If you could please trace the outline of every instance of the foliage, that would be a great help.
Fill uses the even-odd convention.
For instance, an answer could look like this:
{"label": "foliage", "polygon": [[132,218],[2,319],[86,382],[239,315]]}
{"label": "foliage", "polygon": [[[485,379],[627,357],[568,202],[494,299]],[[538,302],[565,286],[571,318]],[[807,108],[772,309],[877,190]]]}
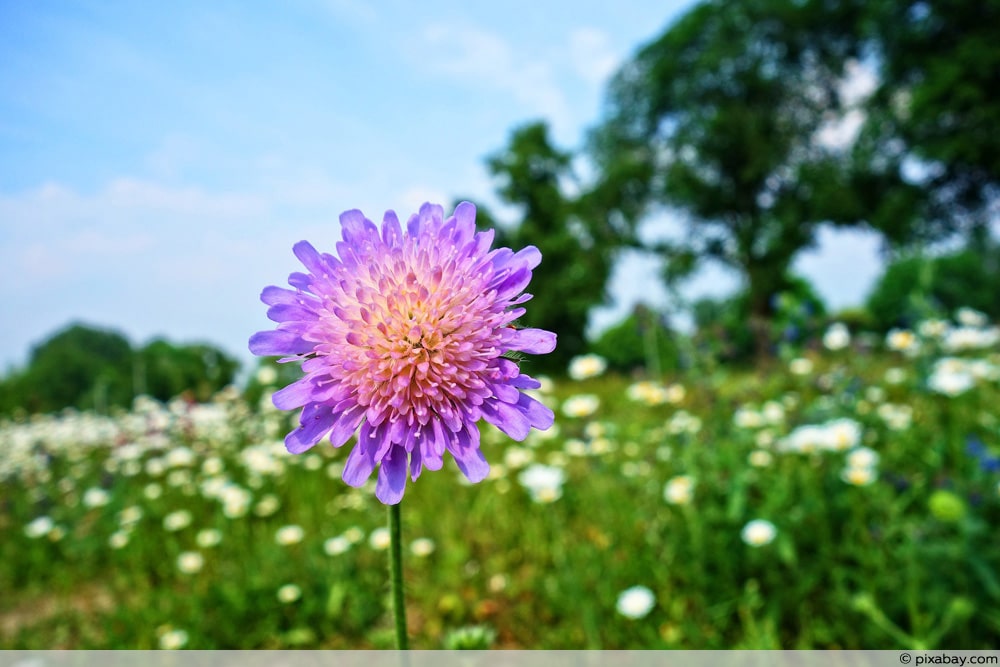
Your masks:
{"label": "foliage", "polygon": [[49,412],[71,406],[104,409],[112,405],[124,406],[131,403],[131,348],[127,339],[117,332],[91,327],[81,324],[72,324],[34,347],[30,355],[28,367],[21,373],[16,373],[10,382],[17,387],[19,406],[31,412]]}
{"label": "foliage", "polygon": [[633,189],[648,212],[668,207],[681,213],[688,229],[683,241],[661,244],[673,277],[681,277],[704,259],[718,260],[740,272],[747,287],[750,320],[760,352],[766,348],[774,295],[788,288],[783,281],[797,253],[813,244],[816,227],[829,221],[841,224],[873,223],[877,219],[856,195],[850,184],[854,176],[842,147],[828,146],[817,139],[825,124],[843,108],[841,84],[848,62],[859,55],[860,43],[853,37],[862,12],[858,3],[796,2],[789,0],[754,0],[735,4],[712,0],[698,5],[654,41],[643,47],[616,75],[609,92],[609,113],[592,137],[593,153],[602,171],[617,172],[621,163],[646,165],[631,172],[646,181]]}
{"label": "foliage", "polygon": [[675,339],[677,334],[668,327],[656,313],[639,305],[632,313],[600,334],[590,347],[591,351],[604,358],[608,363],[609,368],[626,374],[640,370],[657,377],[663,372],[677,370],[679,362],[679,351]]}
{"label": "foliage", "polygon": [[[702,299],[692,304],[692,313],[696,330],[695,342],[704,354],[710,354],[720,361],[741,363],[751,361],[756,353],[758,342],[747,325],[750,314],[750,296],[745,290],[727,299]],[[773,295],[771,306],[773,314],[766,342],[773,349],[782,344],[800,347],[814,338],[820,332],[825,320],[826,308],[821,298],[807,279],[790,274],[784,281],[788,288]]]}
{"label": "foliage", "polygon": [[[588,345],[584,336],[590,310],[606,301],[606,287],[615,253],[621,242],[610,221],[594,208],[588,194],[570,195],[567,186],[576,180],[572,168],[573,155],[552,146],[546,123],[535,121],[513,131],[506,147],[489,158],[488,166],[498,185],[498,193],[502,201],[518,208],[519,219],[512,227],[497,226],[497,245],[519,249],[529,245],[537,246],[542,254],[542,262],[534,271],[533,284],[545,287],[534,291],[534,297],[522,324],[555,332],[559,337],[555,352],[532,360],[532,365],[544,370],[564,367],[570,358],[583,353]],[[489,212],[481,210],[482,221],[491,219]]]}
{"label": "foliage", "polygon": [[[492,640],[495,648],[577,648],[988,649],[1000,641],[1000,537],[993,528],[1000,519],[1000,425],[992,409],[1000,395],[997,348],[971,350],[966,362],[981,374],[964,394],[948,396],[928,391],[927,374],[941,353],[926,339],[915,359],[881,350],[810,354],[807,373],[775,365],[765,371],[672,372],[667,387],[608,375],[579,382],[557,379],[542,394],[561,414],[554,431],[517,444],[486,428],[483,447],[494,473],[480,485],[460,485],[455,467],[419,479],[402,505],[406,586],[414,649]],[[288,416],[269,409],[256,413],[229,390],[209,404],[138,402],[131,412],[108,417],[78,412],[2,424],[0,537],[0,648],[153,648],[185,642],[186,648],[386,648],[392,645],[383,535],[385,512],[369,488],[353,489],[340,482],[346,452],[321,445],[300,456],[289,455],[279,442]],[[566,478],[558,493],[538,497],[522,486],[523,472],[538,462],[560,470]],[[653,592],[654,606],[642,620],[615,611],[619,594],[638,585]],[[773,542],[752,547],[740,537],[745,525],[760,518],[777,528]],[[664,489],[680,476],[693,480],[686,502],[667,502]],[[597,397],[596,413],[565,416],[583,393]]]}
{"label": "foliage", "polygon": [[[882,0],[869,3],[867,14],[868,35],[874,47],[873,61],[879,64],[880,85],[869,106],[866,133],[875,138],[886,154],[910,156],[921,164],[920,184],[932,195],[926,215],[936,223],[951,227],[957,222],[982,223],[990,201],[1000,193],[1000,138],[995,128],[1000,124],[1000,8],[999,0]],[[897,173],[906,166],[900,159],[894,164]]]}
{"label": "foliage", "polygon": [[232,382],[239,366],[238,362],[214,347],[203,344],[176,346],[163,339],[156,339],[136,352],[135,361],[137,368],[136,376],[142,386],[136,387],[136,394],[145,394],[164,401],[188,391],[192,398],[199,401],[205,401]]}
{"label": "foliage", "polygon": [[959,307],[970,307],[994,318],[1000,317],[1000,301],[996,298],[1000,290],[1000,246],[994,244],[982,249],[971,248],[935,257],[917,255],[901,258],[891,263],[885,270],[867,299],[867,308],[873,318],[877,330],[883,332],[895,327],[910,327],[915,322],[928,316],[954,313]]}
{"label": "foliage", "polygon": [[0,381],[0,414],[18,411],[49,412],[72,407],[106,412],[110,407],[129,407],[137,394],[148,394],[163,401],[188,391],[192,399],[205,400],[233,381],[240,364],[213,346],[201,344],[176,346],[164,340],[156,340],[135,351],[128,340],[117,332],[81,324],[73,324],[51,336],[33,349],[27,367]]}

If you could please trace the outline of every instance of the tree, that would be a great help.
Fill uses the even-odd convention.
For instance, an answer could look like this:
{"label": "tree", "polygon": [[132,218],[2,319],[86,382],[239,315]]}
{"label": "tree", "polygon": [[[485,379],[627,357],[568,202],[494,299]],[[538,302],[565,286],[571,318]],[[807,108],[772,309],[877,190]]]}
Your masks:
{"label": "tree", "polygon": [[216,392],[232,382],[240,363],[213,346],[202,344],[176,346],[164,340],[156,340],[136,351],[124,336],[117,332],[81,324],[73,324],[51,336],[32,350],[27,368],[12,373],[0,383],[0,413],[12,413],[21,409],[30,413],[55,411],[68,407],[104,411],[112,407],[130,407],[137,393],[146,393],[165,401],[188,390],[196,400],[207,400]]}
{"label": "tree", "polygon": [[18,388],[22,392],[21,405],[32,412],[52,411],[71,406],[103,410],[110,406],[121,406],[129,404],[132,396],[131,375],[131,348],[127,339],[117,332],[96,328],[81,324],[72,324],[32,349],[27,370],[19,377]]}
{"label": "tree", "polygon": [[[500,200],[519,208],[519,221],[512,227],[497,226],[498,244],[518,249],[528,245],[536,245],[542,253],[543,261],[534,271],[534,297],[522,324],[552,331],[558,334],[558,344],[554,353],[531,362],[546,370],[563,370],[570,358],[586,351],[585,331],[590,309],[606,301],[606,287],[617,246],[617,232],[609,221],[598,213],[590,198],[585,193],[575,197],[567,194],[567,184],[576,182],[572,167],[572,155],[554,147],[549,138],[547,125],[543,122],[534,122],[513,130],[507,147],[488,159],[488,168],[497,181]],[[492,218],[488,212],[481,211],[484,218]]]}
{"label": "tree", "polygon": [[971,246],[959,251],[934,257],[919,255],[901,258],[888,266],[868,297],[867,307],[878,330],[883,333],[894,327],[914,327],[920,320],[933,316],[948,316],[964,306],[986,313],[994,321],[1000,318],[1000,301],[996,296],[1000,289],[1000,245],[992,243],[984,247]]}
{"label": "tree", "polygon": [[[636,217],[669,209],[682,215],[686,229],[685,239],[654,246],[667,260],[666,276],[672,281],[688,275],[703,260],[717,260],[741,273],[749,302],[749,322],[758,356],[769,352],[773,295],[789,288],[790,266],[798,253],[813,244],[817,227],[823,223],[880,225],[880,196],[897,184],[853,169],[847,151],[819,140],[821,129],[844,107],[843,82],[847,63],[861,55],[863,44],[858,35],[862,2],[816,0],[749,0],[737,3],[709,0],[690,11],[658,38],[644,47],[616,74],[609,91],[607,116],[591,137],[591,151],[602,173],[631,182],[625,214]],[[902,197],[890,218],[905,228],[911,217],[910,197]]]}
{"label": "tree", "polygon": [[676,370],[680,364],[680,355],[676,341],[677,333],[671,330],[657,314],[644,306],[638,304],[629,315],[603,332],[593,343],[592,351],[606,359],[610,368],[621,372],[628,373],[643,370],[655,376],[667,371]]}
{"label": "tree", "polygon": [[893,152],[914,158],[921,169],[913,170],[914,161],[895,163],[898,170],[911,169],[910,180],[915,180],[931,194],[926,214],[929,220],[949,228],[958,223],[982,226],[987,208],[1000,194],[1000,70],[1000,0],[880,0],[869,3],[867,14],[869,31],[880,68],[880,86],[871,99],[866,132],[883,152]]}
{"label": "tree", "polygon": [[239,367],[238,362],[213,346],[202,344],[196,344],[176,346],[163,339],[156,339],[136,352],[136,393],[145,393],[164,402],[184,392],[191,392],[193,398],[200,401],[206,401],[215,393],[232,382]]}

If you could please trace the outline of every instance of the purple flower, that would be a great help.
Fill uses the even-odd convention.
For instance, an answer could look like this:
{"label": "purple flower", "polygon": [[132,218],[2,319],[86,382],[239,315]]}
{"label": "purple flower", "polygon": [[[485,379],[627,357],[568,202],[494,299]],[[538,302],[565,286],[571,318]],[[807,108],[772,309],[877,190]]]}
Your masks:
{"label": "purple flower", "polygon": [[253,334],[248,347],[256,355],[284,355],[282,362],[301,360],[304,377],[274,394],[273,403],[280,409],[302,408],[299,427],[286,436],[285,445],[291,453],[302,453],[326,437],[338,448],[357,432],[358,439],[345,464],[343,480],[353,486],[362,486],[379,465],[376,497],[385,504],[397,504],[403,496],[407,471],[415,481],[423,469],[440,470],[447,450],[469,481],[477,482],[488,476],[489,466],[479,447],[478,421],[482,418],[516,440],[524,440],[531,428],[546,429],[554,422],[552,411],[520,390],[538,388],[540,383],[521,372],[518,363],[504,356],[506,352],[547,353],[555,349],[556,335],[544,330],[513,327],[511,323],[526,311],[518,306],[532,297],[523,292],[542,256],[534,246],[515,253],[507,248],[491,250],[493,230],[476,233],[474,205],[462,202],[447,220],[440,205],[424,204],[403,229],[393,211],[386,212],[380,229],[356,209],[341,214],[343,241],[336,244],[337,256],[319,253],[307,242],[301,241],[292,248],[309,272],[289,275],[291,290],[270,286],[260,295],[278,329]]}

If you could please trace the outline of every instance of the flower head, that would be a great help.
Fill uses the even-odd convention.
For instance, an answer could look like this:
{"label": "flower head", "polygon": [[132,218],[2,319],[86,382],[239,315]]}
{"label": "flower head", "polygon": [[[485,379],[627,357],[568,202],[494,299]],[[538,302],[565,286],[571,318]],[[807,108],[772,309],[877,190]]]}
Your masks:
{"label": "flower head", "polygon": [[566,476],[562,468],[540,464],[533,464],[519,474],[518,481],[529,493],[535,502],[544,503],[551,503],[562,497],[562,489]]}
{"label": "flower head", "polygon": [[762,519],[755,519],[748,522],[743,528],[741,532],[741,538],[747,544],[754,547],[758,547],[766,545],[772,542],[775,538],[777,534],[777,530],[772,522]]}
{"label": "flower head", "polygon": [[568,374],[571,379],[576,380],[582,380],[599,376],[604,373],[607,367],[607,361],[601,356],[594,354],[587,354],[572,358],[568,368]]}
{"label": "flower head", "polygon": [[845,348],[850,344],[851,336],[849,331],[846,325],[840,322],[834,322],[826,331],[823,337],[823,345],[828,349],[832,351],[840,350]]}
{"label": "flower head", "polygon": [[676,505],[685,505],[690,503],[693,497],[695,482],[691,476],[685,475],[672,477],[666,484],[664,488],[664,498],[668,503]]}
{"label": "flower head", "polygon": [[634,586],[621,592],[617,600],[616,606],[617,612],[631,619],[639,619],[645,617],[652,610],[655,605],[655,597],[653,593],[648,587],[641,586]]}
{"label": "flower head", "polygon": [[304,452],[326,437],[338,448],[358,432],[358,439],[344,466],[343,480],[353,486],[362,486],[378,465],[377,498],[388,505],[401,501],[408,471],[414,481],[424,468],[441,469],[446,450],[472,483],[485,479],[490,469],[479,447],[478,421],[482,418],[516,440],[525,440],[531,428],[546,429],[554,422],[553,412],[521,390],[538,388],[540,383],[521,372],[516,362],[503,356],[508,352],[547,353],[555,349],[556,334],[537,329],[512,327],[531,295],[522,294],[542,256],[533,246],[516,253],[506,248],[491,250],[493,231],[476,232],[474,206],[463,202],[447,220],[441,206],[426,204],[402,227],[394,212],[387,211],[380,229],[357,209],[340,215],[344,240],[336,245],[338,257],[317,252],[307,241],[300,242],[292,249],[309,271],[290,275],[292,290],[267,286],[261,297],[278,329],[254,334],[249,349],[256,355],[285,355],[284,361],[302,360],[303,378],[272,395],[275,406],[281,409],[302,408],[299,427],[286,436],[286,447],[293,453]]}

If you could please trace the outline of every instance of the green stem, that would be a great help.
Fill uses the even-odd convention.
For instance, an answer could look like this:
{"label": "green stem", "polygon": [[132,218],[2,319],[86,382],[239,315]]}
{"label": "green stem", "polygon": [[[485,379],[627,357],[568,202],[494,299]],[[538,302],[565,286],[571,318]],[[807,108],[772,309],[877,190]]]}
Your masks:
{"label": "green stem", "polygon": [[407,627],[403,585],[400,506],[399,503],[388,506],[388,514],[390,537],[390,556],[389,565],[392,597],[393,613],[395,623],[396,645],[399,650],[408,650]]}

